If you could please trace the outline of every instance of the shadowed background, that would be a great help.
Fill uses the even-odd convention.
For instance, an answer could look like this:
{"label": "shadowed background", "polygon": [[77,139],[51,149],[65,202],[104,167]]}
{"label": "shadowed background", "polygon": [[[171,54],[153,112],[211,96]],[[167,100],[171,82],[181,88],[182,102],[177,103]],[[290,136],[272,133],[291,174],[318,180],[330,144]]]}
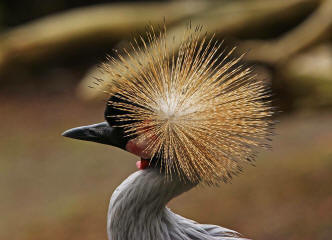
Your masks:
{"label": "shadowed background", "polygon": [[126,1],[48,1],[0,1],[0,171],[0,239],[21,239],[25,240],[58,239],[79,240],[106,239],[106,215],[109,197],[116,187],[131,173],[136,170],[137,157],[113,147],[61,138],[61,133],[68,128],[102,121],[106,97],[89,87],[99,75],[95,65],[105,60],[106,54],[114,55],[113,49],[126,47],[132,37],[144,32],[147,23],[161,24],[165,16],[169,34],[182,32],[189,19],[194,24],[202,24],[209,32],[216,32],[217,39],[224,40],[226,49],[238,45],[238,53],[247,52],[245,59],[246,64],[253,65],[259,78],[271,83],[275,97],[274,103],[279,113],[274,117],[280,122],[277,126],[272,151],[260,153],[255,167],[249,167],[229,184],[224,184],[217,188],[197,188],[173,200],[169,205],[177,213],[200,222],[216,224],[239,231],[249,238],[256,239],[326,240],[331,238],[332,232],[332,38],[332,0],[277,0],[193,1]]}

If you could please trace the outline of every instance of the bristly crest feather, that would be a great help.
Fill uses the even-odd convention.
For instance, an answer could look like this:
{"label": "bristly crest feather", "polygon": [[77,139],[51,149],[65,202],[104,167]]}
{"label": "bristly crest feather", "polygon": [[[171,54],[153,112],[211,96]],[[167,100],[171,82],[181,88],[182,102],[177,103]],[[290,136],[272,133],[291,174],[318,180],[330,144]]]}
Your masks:
{"label": "bristly crest feather", "polygon": [[157,33],[151,26],[145,41],[142,37],[132,43],[130,51],[125,49],[123,54],[118,54],[118,59],[110,58],[108,63],[103,64],[102,69],[110,80],[103,83],[108,85],[106,92],[126,101],[117,102],[113,101],[108,102],[115,108],[125,110],[126,114],[110,117],[115,117],[128,136],[137,134],[148,140],[148,147],[145,149],[161,160],[161,164],[169,177],[176,174],[192,182],[202,182],[206,184],[213,185],[230,180],[233,175],[241,171],[244,164],[252,162],[258,149],[268,147],[272,122],[271,117],[273,113],[269,100],[270,95],[269,91],[263,82],[256,80],[250,68],[242,66],[240,62],[242,57],[236,58],[231,57],[234,48],[227,53],[221,50],[221,43],[206,34],[202,35],[202,27],[189,27],[182,37],[181,44],[177,52],[172,51],[168,46],[166,26]]}

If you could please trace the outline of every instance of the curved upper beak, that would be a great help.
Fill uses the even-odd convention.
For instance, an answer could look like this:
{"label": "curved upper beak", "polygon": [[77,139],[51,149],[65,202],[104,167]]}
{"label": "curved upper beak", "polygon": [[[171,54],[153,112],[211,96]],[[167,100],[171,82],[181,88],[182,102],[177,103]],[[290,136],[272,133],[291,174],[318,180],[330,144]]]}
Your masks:
{"label": "curved upper beak", "polygon": [[99,123],[91,125],[73,128],[68,130],[63,133],[62,132],[62,136],[68,137],[70,138],[82,140],[95,142],[114,146],[125,150],[126,140],[123,136],[123,132],[121,128],[114,128],[110,126],[107,122],[101,122],[103,123]]}

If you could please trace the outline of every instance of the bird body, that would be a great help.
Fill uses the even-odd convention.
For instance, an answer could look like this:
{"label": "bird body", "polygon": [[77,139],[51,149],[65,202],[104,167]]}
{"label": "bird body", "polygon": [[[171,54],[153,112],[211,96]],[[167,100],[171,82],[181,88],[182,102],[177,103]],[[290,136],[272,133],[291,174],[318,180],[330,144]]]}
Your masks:
{"label": "bird body", "polygon": [[110,58],[110,62],[103,64],[102,69],[107,79],[97,79],[100,84],[107,87],[109,98],[104,114],[106,122],[67,130],[63,135],[72,138],[96,142],[115,146],[140,156],[141,160],[137,166],[141,169],[127,178],[114,192],[110,201],[107,228],[109,240],[237,240],[244,239],[237,232],[217,226],[200,224],[173,213],[166,205],[171,199],[189,190],[198,184],[215,185],[228,181],[242,169],[243,165],[253,161],[258,148],[266,148],[270,139],[273,111],[270,105],[268,88],[261,81],[257,81],[249,68],[240,65],[241,58],[231,58],[232,49],[228,54],[220,50],[221,44],[206,36],[202,38],[201,28],[189,29],[184,35],[178,52],[170,53],[166,39],[166,27],[159,35],[153,30],[147,34],[147,41],[142,38],[131,45],[132,51],[124,50],[125,55],[118,54],[118,58]]}
{"label": "bird body", "polygon": [[221,227],[215,225],[201,224],[173,213],[166,205],[171,199],[193,188],[197,184],[186,183],[176,178],[172,180],[166,181],[164,176],[160,173],[159,169],[153,168],[146,169],[137,171],[128,177],[114,192],[111,198],[109,207],[107,229],[109,240],[200,240],[244,240],[238,233],[232,230]]}

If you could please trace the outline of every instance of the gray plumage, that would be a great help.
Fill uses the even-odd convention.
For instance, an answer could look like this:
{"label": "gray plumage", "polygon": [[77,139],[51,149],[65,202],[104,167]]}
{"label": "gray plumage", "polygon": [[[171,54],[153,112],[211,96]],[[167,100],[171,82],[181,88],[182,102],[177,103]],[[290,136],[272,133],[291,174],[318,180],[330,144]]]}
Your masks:
{"label": "gray plumage", "polygon": [[187,219],[172,212],[166,205],[171,199],[193,188],[195,184],[184,183],[175,178],[171,180],[165,181],[165,176],[161,173],[159,169],[150,168],[138,171],[130,176],[116,189],[111,197],[108,214],[107,230],[109,240],[246,240],[235,231],[214,225],[200,224],[194,221]]}

